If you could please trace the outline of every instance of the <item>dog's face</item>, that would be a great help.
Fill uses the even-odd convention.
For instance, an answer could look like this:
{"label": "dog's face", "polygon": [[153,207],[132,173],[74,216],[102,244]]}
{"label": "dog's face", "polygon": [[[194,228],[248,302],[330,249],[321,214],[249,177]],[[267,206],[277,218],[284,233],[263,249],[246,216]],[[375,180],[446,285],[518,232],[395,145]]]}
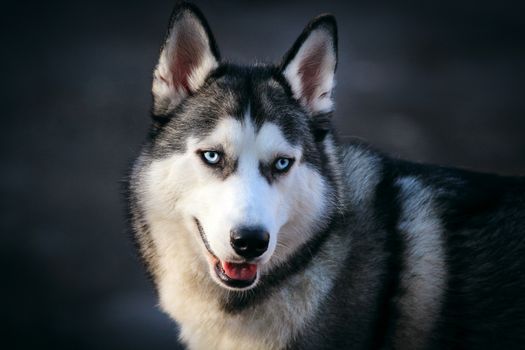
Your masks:
{"label": "dog's face", "polygon": [[[155,123],[151,143],[142,156],[149,160],[142,163],[140,187],[142,207],[147,221],[161,220],[168,223],[182,223],[185,232],[164,232],[165,235],[189,234],[197,247],[195,254],[206,263],[211,277],[221,286],[236,290],[252,288],[265,273],[282,264],[322,226],[332,206],[334,174],[329,173],[325,164],[330,161],[332,141],[325,119],[333,107],[331,97],[336,59],[336,28],[332,17],[320,17],[309,25],[279,67],[269,66],[240,67],[221,63],[214,40],[200,12],[191,5],[183,5],[174,12],[167,38],[154,74],[153,90]],[[154,237],[155,245],[166,244],[161,237]],[[170,247],[175,250],[186,247]]]}

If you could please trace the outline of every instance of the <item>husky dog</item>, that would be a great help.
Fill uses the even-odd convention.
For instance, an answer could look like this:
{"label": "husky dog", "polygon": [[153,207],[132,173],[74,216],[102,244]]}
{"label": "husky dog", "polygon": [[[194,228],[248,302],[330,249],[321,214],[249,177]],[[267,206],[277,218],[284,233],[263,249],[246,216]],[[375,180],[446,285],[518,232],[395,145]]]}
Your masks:
{"label": "husky dog", "polygon": [[359,142],[343,145],[337,141],[330,119],[333,109],[332,93],[337,62],[337,34],[335,18],[325,14],[311,21],[279,65],[240,66],[222,62],[214,38],[200,10],[184,2],[175,8],[153,77],[153,121],[149,137],[133,167],[129,182],[129,207],[132,225],[142,257],[157,289],[161,308],[180,324],[180,339],[191,349],[472,349],[525,347],[525,179],[498,176],[400,161],[386,156]]}

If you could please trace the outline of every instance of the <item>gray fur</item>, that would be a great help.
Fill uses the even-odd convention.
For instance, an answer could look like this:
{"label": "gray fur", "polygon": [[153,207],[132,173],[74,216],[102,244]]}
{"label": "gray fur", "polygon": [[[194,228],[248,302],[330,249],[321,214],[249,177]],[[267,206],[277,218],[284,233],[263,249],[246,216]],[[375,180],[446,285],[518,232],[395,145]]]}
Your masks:
{"label": "gray fur", "polygon": [[[154,110],[151,134],[131,172],[128,200],[132,226],[140,252],[159,292],[162,308],[180,323],[182,340],[191,348],[320,349],[443,349],[448,348],[477,349],[498,347],[519,348],[525,340],[525,179],[483,174],[400,161],[384,155],[361,143],[339,144],[329,121],[330,113],[315,114],[293,93],[281,66],[241,66],[219,63],[198,89],[184,98],[169,112]],[[307,232],[293,232],[303,240],[290,252],[281,241],[256,287],[243,291],[227,290],[214,282],[207,271],[198,231],[179,218],[159,215],[151,197],[152,178],[171,172],[171,163],[187,153],[188,140],[203,140],[215,130],[221,121],[231,118],[245,124],[247,115],[257,132],[270,123],[277,125],[289,144],[301,150],[303,156],[295,162],[308,170],[310,183],[323,183],[324,192],[312,193],[311,202],[325,202],[323,213],[301,218],[311,220]],[[320,17],[310,24],[285,59],[291,61],[311,32],[323,27],[324,35],[331,35],[329,48],[336,49],[336,28],[332,17]],[[272,175],[270,166],[261,162],[258,168],[270,187],[278,185],[280,180]],[[229,165],[218,177],[223,181],[238,174],[236,159],[225,158]],[[204,21],[201,14],[190,4],[177,9],[194,18],[189,22]],[[164,263],[170,254],[184,264],[184,268]],[[283,226],[282,232],[288,231],[301,222],[295,221]],[[180,199],[174,196],[167,205],[175,207]],[[307,193],[313,189],[306,186],[300,190]],[[277,258],[281,259],[279,264],[270,264]],[[305,211],[311,203],[304,201]]]}

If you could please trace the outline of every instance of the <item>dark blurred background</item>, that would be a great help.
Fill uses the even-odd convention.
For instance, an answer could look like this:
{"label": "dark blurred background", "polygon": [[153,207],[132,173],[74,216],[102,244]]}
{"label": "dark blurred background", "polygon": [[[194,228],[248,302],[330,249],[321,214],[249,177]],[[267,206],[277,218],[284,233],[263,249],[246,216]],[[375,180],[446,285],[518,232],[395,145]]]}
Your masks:
{"label": "dark blurred background", "polygon": [[[2,304],[3,342],[15,348],[96,349],[176,349],[176,326],[157,309],[153,288],[145,276],[126,231],[120,182],[145,135],[149,121],[151,75],[174,1],[128,1],[103,1],[5,2],[2,6],[2,102],[0,150],[0,247]],[[340,32],[336,125],[344,139],[352,135],[366,140],[385,151],[404,158],[508,174],[525,174],[525,31],[523,2],[443,0],[402,5],[398,2],[308,1],[197,1],[208,18],[224,57],[237,62],[280,60],[310,18],[325,11],[337,15]]]}

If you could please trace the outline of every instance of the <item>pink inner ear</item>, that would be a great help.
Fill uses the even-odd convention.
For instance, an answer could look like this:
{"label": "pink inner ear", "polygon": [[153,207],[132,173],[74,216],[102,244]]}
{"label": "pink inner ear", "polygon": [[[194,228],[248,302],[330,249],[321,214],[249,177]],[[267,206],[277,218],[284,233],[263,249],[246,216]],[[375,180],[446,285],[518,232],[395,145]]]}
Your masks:
{"label": "pink inner ear", "polygon": [[188,93],[192,92],[189,80],[190,77],[195,68],[198,67],[202,59],[202,53],[205,49],[204,44],[200,39],[197,34],[193,34],[190,30],[181,29],[177,36],[175,46],[173,49],[173,53],[174,53],[170,67],[172,74],[173,84],[175,88],[182,89]]}
{"label": "pink inner ear", "polygon": [[326,43],[322,42],[311,50],[301,62],[299,67],[298,74],[301,80],[302,86],[301,96],[302,96],[306,99],[307,103],[311,103],[314,98],[319,97],[315,95],[317,89],[321,83],[322,75],[321,71],[324,58],[328,49]]}

